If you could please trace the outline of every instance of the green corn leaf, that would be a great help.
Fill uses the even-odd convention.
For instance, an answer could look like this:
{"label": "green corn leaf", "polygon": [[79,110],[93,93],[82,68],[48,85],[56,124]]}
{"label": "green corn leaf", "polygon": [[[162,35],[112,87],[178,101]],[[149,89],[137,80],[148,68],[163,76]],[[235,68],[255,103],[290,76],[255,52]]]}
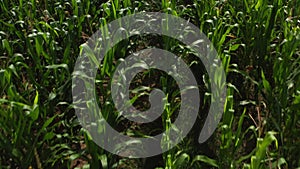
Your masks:
{"label": "green corn leaf", "polygon": [[34,105],[37,105],[38,103],[39,98],[39,94],[37,90],[36,93],[36,95],[34,101]]}
{"label": "green corn leaf", "polygon": [[184,153],[183,153],[179,155],[179,158],[178,156],[174,162],[173,161],[173,166],[176,166],[176,168],[185,168],[189,162],[190,158],[190,156],[188,154]]}
{"label": "green corn leaf", "polygon": [[231,46],[229,50],[230,51],[236,51],[239,47],[241,44],[235,44]]}
{"label": "green corn leaf", "polygon": [[104,154],[99,156],[99,160],[101,161],[101,165],[103,169],[108,169],[108,163],[107,156],[108,155]]}
{"label": "green corn leaf", "polygon": [[35,104],[30,112],[30,116],[34,122],[35,121],[38,119],[39,113],[39,106],[36,104]]}
{"label": "green corn leaf", "polygon": [[258,1],[255,6],[255,10],[258,11],[258,9],[262,6],[263,2],[263,0],[258,0]]}
{"label": "green corn leaf", "polygon": [[271,88],[269,83],[266,79],[263,71],[261,71],[261,75],[264,88],[265,88],[268,93],[271,93]]}
{"label": "green corn leaf", "polygon": [[275,147],[278,148],[278,142],[275,136],[275,132],[268,132],[264,138],[258,138],[257,143],[257,150],[254,156],[251,157],[251,168],[254,169],[258,169],[260,167],[261,163],[261,161],[265,159],[267,147],[271,145],[274,141],[275,143]]}
{"label": "green corn leaf", "polygon": [[3,39],[2,42],[3,48],[5,48],[8,52],[8,53],[11,57],[13,55],[13,51],[10,45],[8,40],[7,39]]}
{"label": "green corn leaf", "polygon": [[43,125],[40,131],[42,131],[51,124],[54,119],[55,119],[57,115],[52,116],[51,118],[47,119],[45,123]]}
{"label": "green corn leaf", "polygon": [[192,164],[192,165],[196,162],[198,161],[203,162],[217,168],[219,168],[219,167],[216,160],[215,160],[203,155],[198,155],[193,159]]}

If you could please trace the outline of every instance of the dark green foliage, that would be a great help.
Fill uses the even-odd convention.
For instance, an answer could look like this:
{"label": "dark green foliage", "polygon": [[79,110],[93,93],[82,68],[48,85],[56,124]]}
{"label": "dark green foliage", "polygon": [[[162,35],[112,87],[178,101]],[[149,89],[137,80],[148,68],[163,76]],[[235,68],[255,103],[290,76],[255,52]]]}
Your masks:
{"label": "dark green foliage", "polygon": [[[248,168],[253,169],[276,168],[295,168],[300,167],[300,55],[300,2],[296,0],[200,0],[178,1],[172,0],[150,1],[111,0],[107,2],[83,0],[58,1],[50,0],[1,0],[0,5],[0,156],[0,168],[105,168],[149,168],[153,167],[169,169],[192,168]],[[159,156],[145,159],[126,159],[109,153],[97,146],[92,140],[88,132],[82,129],[75,115],[71,93],[71,76],[78,53],[86,47],[82,44],[96,31],[115,19],[141,11],[163,12],[185,18],[200,28],[213,43],[223,63],[227,77],[228,89],[223,117],[215,134],[202,146],[197,142],[199,129],[206,116],[199,113],[197,123],[189,135],[178,146]],[[132,83],[133,87],[140,87],[140,92],[132,97],[132,103],[138,104],[139,97],[147,95],[153,86],[151,82],[144,84],[139,83],[140,79],[147,82],[147,79],[157,79],[155,87],[174,86],[168,96],[169,103],[162,117],[152,125],[148,126],[137,125],[121,118],[115,109],[107,85],[110,85],[109,79],[118,62],[133,52],[149,47],[157,47],[168,50],[183,58],[191,66],[200,86],[204,102],[201,106],[201,111],[205,112],[209,103],[209,92],[205,78],[206,74],[202,65],[189,50],[179,42],[169,37],[145,36],[133,37],[121,42],[107,53],[97,76],[97,92],[101,93],[102,109],[111,125],[119,131],[131,136],[145,137],[149,133],[158,133],[168,128],[175,117],[179,106],[175,102],[179,99],[174,79],[153,70],[143,72]]]}

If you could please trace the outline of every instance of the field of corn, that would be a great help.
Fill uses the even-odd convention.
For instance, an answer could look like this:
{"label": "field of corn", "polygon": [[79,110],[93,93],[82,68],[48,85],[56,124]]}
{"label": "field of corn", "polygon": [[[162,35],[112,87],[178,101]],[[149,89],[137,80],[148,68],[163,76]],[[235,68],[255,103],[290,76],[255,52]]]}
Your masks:
{"label": "field of corn", "polygon": [[[92,0],[0,0],[0,168],[25,169],[33,168],[40,169],[52,168],[155,169],[198,169],[205,168],[236,169],[240,168],[251,169],[288,169],[300,168],[300,0],[168,0],[152,1],[112,0],[108,1]],[[147,158],[126,158],[109,153],[95,144],[86,130],[82,128],[75,114],[72,98],[72,75],[75,63],[78,56],[88,38],[103,26],[118,18],[143,11],[167,13],[186,19],[198,27],[214,45],[223,64],[227,82],[227,95],[223,115],[216,131],[205,143],[199,144],[198,138],[209,104],[208,97],[210,92],[207,87],[202,63],[181,43],[168,37],[143,35],[132,37],[119,43],[107,53],[99,71],[97,90],[101,95],[103,104],[102,109],[112,127],[124,134],[137,137],[144,137],[163,132],[175,117],[178,106],[169,103],[160,119],[149,125],[139,125],[119,117],[106,86],[118,62],[133,52],[150,47],[162,48],[182,57],[188,63],[200,86],[202,100],[198,117],[194,126],[186,138],[174,148],[160,155]],[[177,89],[174,79],[157,70],[142,71],[133,81],[131,87],[162,88],[165,92],[174,93]],[[141,97],[148,94],[147,90],[141,91],[133,97],[133,104],[142,105],[147,98]],[[168,98],[173,104],[176,97],[170,94]]]}

